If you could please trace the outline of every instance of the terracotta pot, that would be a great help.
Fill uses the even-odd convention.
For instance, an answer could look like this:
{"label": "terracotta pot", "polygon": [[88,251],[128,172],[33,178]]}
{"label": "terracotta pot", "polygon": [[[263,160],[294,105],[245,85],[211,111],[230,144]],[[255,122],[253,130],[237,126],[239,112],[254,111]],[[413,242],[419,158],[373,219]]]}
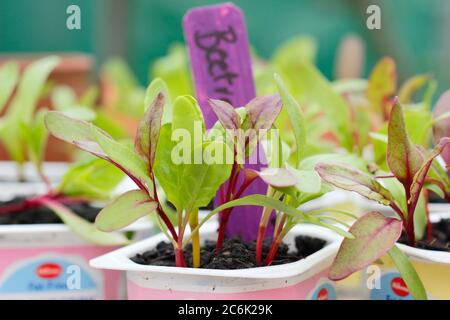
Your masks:
{"label": "terracotta pot", "polygon": [[[85,54],[73,52],[75,53],[56,53],[56,55],[60,57],[61,61],[54,71],[50,74],[49,81],[59,85],[66,85],[72,88],[79,97],[91,84],[91,74],[94,63],[93,56]],[[71,159],[71,149],[68,145],[52,137],[50,137],[46,152],[45,160],[52,161],[66,161]],[[50,53],[28,54],[16,54],[0,55],[0,66],[9,61],[13,60],[18,62],[21,72],[32,62],[45,56],[55,54],[55,53]],[[38,108],[45,106],[51,107],[51,101],[47,97],[38,101]],[[7,153],[0,144],[0,159],[8,159]]]}

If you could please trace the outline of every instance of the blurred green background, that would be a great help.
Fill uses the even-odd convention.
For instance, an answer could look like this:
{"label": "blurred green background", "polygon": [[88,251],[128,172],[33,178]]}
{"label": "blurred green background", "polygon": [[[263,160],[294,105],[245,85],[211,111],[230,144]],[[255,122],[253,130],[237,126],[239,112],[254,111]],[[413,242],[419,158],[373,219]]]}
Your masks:
{"label": "blurred green background", "polygon": [[[439,92],[450,86],[450,73],[448,69],[450,54],[450,0],[244,0],[237,0],[233,2],[241,7],[245,14],[248,26],[249,39],[259,55],[268,59],[277,46],[294,35],[305,34],[315,37],[319,46],[317,61],[318,66],[327,77],[332,77],[336,49],[343,36],[351,32],[363,37],[366,47],[365,76],[380,56],[391,55],[397,62],[401,81],[413,73],[430,73],[439,80]],[[223,1],[199,0],[49,0],[0,0],[0,53],[23,52],[80,51],[94,54],[98,65],[111,55],[119,55],[126,59],[144,85],[147,81],[149,63],[166,53],[170,43],[183,41],[181,18],[189,8]],[[380,5],[382,16],[381,30],[368,30],[366,26],[366,8],[371,4]],[[66,7],[72,3],[81,7],[81,30],[67,30],[66,25]]]}

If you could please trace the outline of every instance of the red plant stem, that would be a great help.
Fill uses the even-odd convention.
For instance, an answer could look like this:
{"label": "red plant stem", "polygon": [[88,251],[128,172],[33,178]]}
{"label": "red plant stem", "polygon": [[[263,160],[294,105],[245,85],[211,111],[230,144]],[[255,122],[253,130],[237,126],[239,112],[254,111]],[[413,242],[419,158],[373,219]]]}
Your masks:
{"label": "red plant stem", "polygon": [[266,258],[266,265],[269,266],[271,265],[276,254],[279,246],[281,242],[281,239],[277,238],[272,244],[272,245],[268,254]]}
{"label": "red plant stem", "polygon": [[179,247],[176,247],[175,250],[175,255],[176,267],[186,267],[186,263],[184,258],[184,254],[183,250]]}
{"label": "red plant stem", "polygon": [[390,207],[399,215],[405,225],[407,222],[406,218],[403,212],[398,206],[395,202],[391,202],[393,203],[390,203]]}
{"label": "red plant stem", "polygon": [[267,225],[260,225],[259,227],[256,244],[256,260],[258,264],[261,264],[262,260],[262,249],[265,236],[267,227]]}
{"label": "red plant stem", "polygon": [[220,222],[217,240],[215,249],[216,251],[220,250],[223,244],[225,237],[226,227],[230,216],[231,210],[230,210],[227,209],[222,212]]}
{"label": "red plant stem", "polygon": [[179,238],[175,230],[173,225],[170,220],[164,212],[161,207],[159,203],[158,204],[157,211],[159,216],[160,216],[166,226],[171,234],[175,242],[179,240]]}
{"label": "red plant stem", "polygon": [[[225,237],[226,228],[229,218],[232,209],[226,209],[220,213],[220,221],[217,241],[216,244],[216,251],[220,250],[223,244]],[[234,199],[233,194],[236,187],[237,177],[239,173],[238,165],[235,161],[232,168],[228,185],[226,197],[226,201],[230,201]]]}

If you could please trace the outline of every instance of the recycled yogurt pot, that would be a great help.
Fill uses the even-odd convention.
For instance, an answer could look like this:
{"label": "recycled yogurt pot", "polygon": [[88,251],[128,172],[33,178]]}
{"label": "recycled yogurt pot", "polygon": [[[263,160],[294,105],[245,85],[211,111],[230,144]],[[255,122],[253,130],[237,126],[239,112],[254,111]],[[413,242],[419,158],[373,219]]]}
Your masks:
{"label": "recycled yogurt pot", "polygon": [[[322,228],[310,225],[301,225],[295,227],[286,237],[285,242],[292,247],[296,236],[305,235],[323,239],[327,241],[327,246],[307,257],[296,262],[273,266],[235,270],[200,269],[188,268],[166,267],[136,264],[130,258],[137,254],[154,247],[165,238],[163,234],[159,234],[147,239],[109,253],[91,260],[90,265],[95,268],[106,270],[115,270],[126,271],[128,299],[133,300],[174,299],[287,299],[295,300],[314,299],[336,299],[336,293],[334,285],[327,277],[328,271],[338,248],[337,237],[332,233]],[[202,228],[202,240],[215,239],[217,228],[217,224],[211,222]]]}
{"label": "recycled yogurt pot", "polygon": [[[124,286],[119,272],[108,270],[95,270],[89,266],[89,260],[99,255],[104,254],[119,247],[103,246],[90,243],[77,236],[64,224],[31,224],[27,225],[0,225],[0,299],[119,299],[124,297]],[[141,220],[123,230],[126,231],[134,231],[137,238],[147,237],[153,231],[150,222]]]}

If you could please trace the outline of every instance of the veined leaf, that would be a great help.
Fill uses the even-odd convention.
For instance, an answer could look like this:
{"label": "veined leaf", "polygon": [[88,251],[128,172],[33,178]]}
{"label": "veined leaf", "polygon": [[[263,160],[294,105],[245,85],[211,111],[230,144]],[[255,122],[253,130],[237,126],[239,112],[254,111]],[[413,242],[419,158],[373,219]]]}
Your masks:
{"label": "veined leaf", "polygon": [[259,177],[266,183],[271,186],[277,188],[281,188],[293,186],[297,185],[297,177],[293,174],[291,170],[286,168],[268,168],[262,170],[258,173]]}
{"label": "veined leaf", "polygon": [[140,154],[145,161],[147,162],[149,169],[152,168],[155,158],[156,150],[160,132],[165,102],[165,97],[161,91],[150,104],[145,112],[143,119],[140,121],[135,141],[135,151]]}
{"label": "veined leaf", "polygon": [[323,180],[335,186],[349,191],[353,191],[371,200],[374,200],[384,205],[388,205],[394,200],[390,192],[379,183],[370,175],[361,171],[341,164],[325,163],[320,163],[316,166],[316,170]]}
{"label": "veined leaf", "polygon": [[132,190],[126,192],[115,199],[109,204],[101,210],[96,219],[95,224],[99,230],[107,232],[118,230],[130,224],[143,216],[153,213],[158,208],[158,203],[150,198],[146,193],[141,190]]}
{"label": "veined leaf", "polygon": [[161,123],[162,124],[168,123],[172,121],[172,116],[173,108],[171,98],[170,100],[169,90],[166,83],[160,78],[155,78],[149,85],[146,92],[144,102],[144,107],[147,108],[153,103],[158,95],[162,93],[164,97],[164,111],[162,116]]}
{"label": "veined leaf", "polygon": [[413,183],[411,184],[410,191],[410,199],[407,201],[411,203],[413,209],[414,209],[419,197],[426,179],[429,170],[433,161],[443,150],[450,142],[450,137],[445,137],[447,138],[442,138],[429,155],[415,175],[413,179]]}
{"label": "veined leaf", "polygon": [[109,198],[111,193],[123,179],[124,176],[122,172],[112,164],[101,159],[94,158],[86,162],[74,164],[67,170],[58,186],[58,191],[64,195],[78,197],[76,196],[86,197],[92,199],[105,199]]}
{"label": "veined leaf", "polygon": [[129,242],[127,238],[123,234],[114,232],[110,233],[104,232],[97,230],[94,224],[87,221],[77,215],[68,208],[55,201],[46,199],[41,202],[56,214],[73,232],[89,242],[104,246],[115,246],[128,244]]}
{"label": "veined leaf", "polygon": [[369,265],[384,255],[393,247],[400,236],[402,231],[402,221],[395,219],[386,217],[377,212],[369,212],[357,220],[348,231],[356,238],[352,239],[344,239],[336,256],[329,273],[330,280],[340,280],[345,278],[357,271]]}
{"label": "veined leaf", "polygon": [[81,149],[91,153],[96,156],[111,162],[127,174],[134,180],[138,180],[143,184],[151,185],[150,179],[147,173],[146,163],[139,156],[134,153],[132,149],[114,140],[106,133],[102,130],[87,122],[70,118],[59,112],[48,112],[45,118],[45,122],[48,130],[56,137],[74,145]]}
{"label": "veined leaf", "polygon": [[397,103],[395,103],[392,108],[389,121],[388,128],[387,162],[390,169],[399,181],[406,186],[410,186],[413,180],[414,175],[418,172],[422,165],[423,161],[423,153],[411,142],[407,132],[401,106]]}
{"label": "veined leaf", "polygon": [[232,130],[240,128],[241,124],[241,120],[239,114],[235,110],[233,106],[228,103],[229,102],[213,99],[209,99],[208,102],[210,106],[214,112],[217,117],[223,128]]}

